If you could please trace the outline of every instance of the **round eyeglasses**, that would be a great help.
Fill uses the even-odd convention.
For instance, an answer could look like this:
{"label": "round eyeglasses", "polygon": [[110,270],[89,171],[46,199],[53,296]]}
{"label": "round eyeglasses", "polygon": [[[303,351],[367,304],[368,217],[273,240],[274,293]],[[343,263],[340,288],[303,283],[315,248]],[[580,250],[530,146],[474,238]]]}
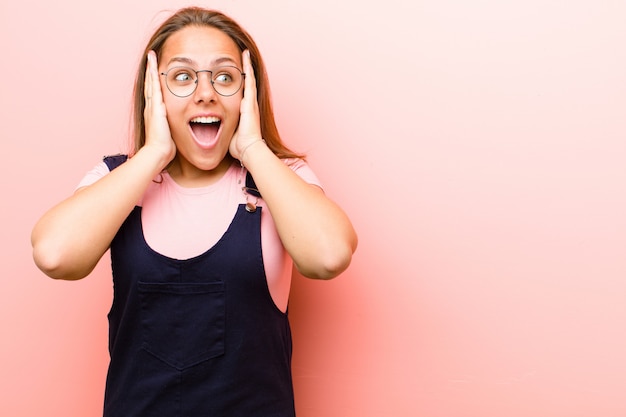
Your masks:
{"label": "round eyeglasses", "polygon": [[204,72],[210,73],[210,81],[214,89],[219,95],[227,97],[235,94],[240,90],[246,73],[242,73],[237,67],[231,66],[223,66],[208,70],[197,70],[187,67],[174,67],[160,74],[166,77],[166,84],[169,91],[177,97],[187,97],[194,93],[198,84],[198,74]]}

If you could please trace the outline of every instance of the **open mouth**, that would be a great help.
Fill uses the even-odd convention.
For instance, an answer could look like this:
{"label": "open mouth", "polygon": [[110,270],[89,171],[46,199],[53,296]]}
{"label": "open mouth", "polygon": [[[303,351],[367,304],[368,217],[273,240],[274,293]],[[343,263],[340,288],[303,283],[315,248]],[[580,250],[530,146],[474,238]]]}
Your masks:
{"label": "open mouth", "polygon": [[214,117],[203,116],[194,118],[190,121],[190,127],[196,140],[199,144],[207,147],[213,145],[216,141],[217,136],[221,125],[221,119]]}

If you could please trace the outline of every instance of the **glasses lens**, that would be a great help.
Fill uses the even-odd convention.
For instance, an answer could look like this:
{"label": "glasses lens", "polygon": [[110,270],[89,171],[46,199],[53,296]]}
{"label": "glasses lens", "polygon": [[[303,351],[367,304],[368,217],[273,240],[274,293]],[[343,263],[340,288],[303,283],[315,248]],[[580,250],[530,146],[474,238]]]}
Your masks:
{"label": "glasses lens", "polygon": [[197,79],[196,74],[192,69],[185,67],[173,67],[167,73],[166,80],[169,90],[175,95],[181,97],[186,97],[193,93],[196,87]]}
{"label": "glasses lens", "polygon": [[230,66],[224,66],[212,70],[212,78],[213,86],[217,93],[223,96],[232,96],[241,88],[243,76],[241,72],[238,68]]}

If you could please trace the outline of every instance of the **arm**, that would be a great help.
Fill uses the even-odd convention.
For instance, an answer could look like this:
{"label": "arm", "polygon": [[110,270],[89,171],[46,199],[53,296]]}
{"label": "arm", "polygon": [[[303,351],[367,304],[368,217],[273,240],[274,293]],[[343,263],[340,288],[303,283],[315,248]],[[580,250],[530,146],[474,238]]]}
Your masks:
{"label": "arm", "polygon": [[303,275],[310,278],[325,279],[334,278],[348,267],[357,245],[357,236],[346,214],[333,202],[327,197],[319,187],[305,183],[302,179],[280,160],[264,145],[256,145],[248,150],[245,155],[245,162],[274,219],[278,233],[282,242],[297,268]]}
{"label": "arm", "polygon": [[[154,100],[148,100],[144,115],[148,128],[146,134],[146,145],[125,163],[92,185],[77,190],[75,194],[62,202],[44,214],[34,227],[31,238],[34,261],[41,270],[52,278],[71,280],[81,279],[90,273],[107,249],[119,228],[156,175],[161,172],[174,156],[175,148],[167,124],[154,57],[150,56],[148,64],[148,73],[146,77],[146,91]],[[152,125],[147,122],[153,120]]]}
{"label": "arm", "polygon": [[271,151],[261,140],[254,74],[248,55],[244,53],[243,61],[246,74],[244,97],[242,104],[240,124],[231,144],[231,154],[242,162],[250,172],[270,211],[275,222],[280,239],[300,272],[308,278],[327,279],[334,278],[348,267],[357,245],[357,236],[346,214],[317,187],[306,183],[277,157]]}

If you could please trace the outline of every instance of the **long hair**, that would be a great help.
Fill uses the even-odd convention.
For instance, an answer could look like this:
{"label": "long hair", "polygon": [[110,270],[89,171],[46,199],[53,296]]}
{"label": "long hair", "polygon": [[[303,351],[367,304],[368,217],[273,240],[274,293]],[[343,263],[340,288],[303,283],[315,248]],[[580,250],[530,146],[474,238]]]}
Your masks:
{"label": "long hair", "polygon": [[235,43],[241,52],[249,50],[256,81],[258,103],[259,107],[261,131],[262,136],[273,153],[280,158],[303,158],[304,156],[293,152],[282,142],[275,121],[272,106],[268,76],[260,53],[256,44],[250,35],[237,23],[229,17],[218,11],[205,9],[197,7],[187,7],[179,10],[164,22],[155,32],[147,44],[138,66],[133,95],[132,134],[134,145],[131,155],[137,152],[145,143],[145,124],[143,112],[145,107],[144,82],[146,73],[147,55],[150,50],[154,50],[160,60],[165,41],[174,33],[188,26],[206,26],[216,28],[230,37]]}

